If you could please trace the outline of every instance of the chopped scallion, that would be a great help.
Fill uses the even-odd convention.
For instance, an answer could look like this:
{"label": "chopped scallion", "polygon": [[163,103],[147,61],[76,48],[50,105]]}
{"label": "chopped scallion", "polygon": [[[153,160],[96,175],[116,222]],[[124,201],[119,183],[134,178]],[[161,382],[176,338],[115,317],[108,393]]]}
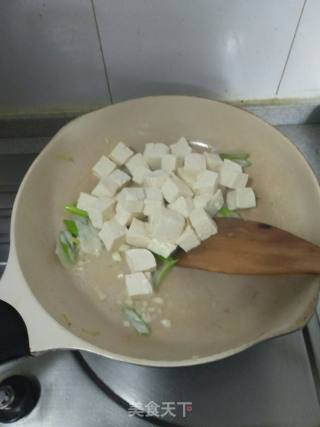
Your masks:
{"label": "chopped scallion", "polygon": [[73,205],[65,205],[65,207],[64,207],[66,211],[74,215],[82,217],[88,217],[88,212],[84,210],[80,209]]}
{"label": "chopped scallion", "polygon": [[145,322],[140,314],[133,308],[131,307],[128,306],[124,307],[123,312],[133,328],[141,335],[149,335],[151,331],[151,329],[149,325]]}
{"label": "chopped scallion", "polygon": [[157,269],[153,274],[152,277],[152,281],[154,289],[157,289],[167,276],[169,273],[177,263],[178,260],[171,257],[165,258],[161,256],[157,255],[156,258],[160,263],[159,267]]}
{"label": "chopped scallion", "polygon": [[219,217],[228,218],[241,218],[241,216],[235,211],[231,210],[227,207],[222,207],[218,212],[217,216]]}
{"label": "chopped scallion", "polygon": [[77,225],[76,225],[75,221],[71,220],[64,220],[64,225],[65,223],[66,228],[71,234],[74,237],[78,237],[79,232],[78,231]]}

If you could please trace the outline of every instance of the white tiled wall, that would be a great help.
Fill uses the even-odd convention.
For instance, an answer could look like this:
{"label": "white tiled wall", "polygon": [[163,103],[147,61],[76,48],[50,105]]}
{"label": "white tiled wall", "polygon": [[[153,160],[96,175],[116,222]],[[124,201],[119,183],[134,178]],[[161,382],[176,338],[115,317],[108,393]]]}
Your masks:
{"label": "white tiled wall", "polygon": [[303,0],[269,0],[265,2],[254,0],[106,0],[94,0],[103,47],[107,65],[112,94],[115,101],[145,95],[167,93],[183,93],[198,95],[208,95],[216,98],[235,99],[269,98],[274,96],[284,67],[303,4]]}
{"label": "white tiled wall", "polygon": [[106,84],[103,63],[100,52],[93,12],[90,1],[81,0],[11,0],[0,2],[0,113],[7,112],[38,110],[43,111],[48,110],[90,108],[105,104],[109,101]]}
{"label": "white tiled wall", "polygon": [[288,61],[284,76],[280,86],[278,96],[282,98],[293,97],[310,97],[320,95],[320,0],[307,0],[296,35]]}
{"label": "white tiled wall", "polygon": [[110,96],[116,101],[145,95],[169,93],[191,94],[229,100],[257,100],[274,98],[311,97],[320,95],[320,58],[318,45],[320,40],[320,0],[124,0],[11,0],[0,2],[0,114],[9,111],[15,112],[87,109],[110,103]]}

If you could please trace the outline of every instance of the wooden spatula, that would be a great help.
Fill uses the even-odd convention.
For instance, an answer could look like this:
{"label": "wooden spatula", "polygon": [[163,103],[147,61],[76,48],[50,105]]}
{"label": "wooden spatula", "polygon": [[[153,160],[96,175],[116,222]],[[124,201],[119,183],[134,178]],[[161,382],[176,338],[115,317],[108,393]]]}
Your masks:
{"label": "wooden spatula", "polygon": [[219,232],[205,241],[198,247],[187,253],[182,254],[178,262],[178,266],[231,274],[253,274],[257,275],[288,274],[320,274],[320,247],[275,227],[262,223],[229,218],[216,218]]}

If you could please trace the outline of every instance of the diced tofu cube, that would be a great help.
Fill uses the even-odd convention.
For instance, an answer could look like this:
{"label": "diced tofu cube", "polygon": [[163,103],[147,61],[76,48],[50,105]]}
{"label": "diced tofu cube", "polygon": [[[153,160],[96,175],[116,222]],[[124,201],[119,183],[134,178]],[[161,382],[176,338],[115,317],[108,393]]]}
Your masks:
{"label": "diced tofu cube", "polygon": [[116,164],[107,157],[103,155],[95,165],[93,166],[92,171],[94,175],[100,179],[101,179],[113,172],[116,168]]}
{"label": "diced tofu cube", "polygon": [[172,254],[176,249],[177,245],[168,242],[164,242],[156,239],[151,239],[148,245],[148,249],[154,253],[166,258]]}
{"label": "diced tofu cube", "polygon": [[114,215],[114,209],[115,201],[112,199],[106,197],[102,199],[97,199],[89,206],[88,211],[89,218],[93,226],[100,229],[103,227],[103,223]]}
{"label": "diced tofu cube", "polygon": [[129,158],[133,156],[134,152],[122,142],[119,142],[112,151],[109,156],[118,166],[121,166],[127,162]]}
{"label": "diced tofu cube", "polygon": [[205,240],[211,236],[217,233],[217,226],[214,220],[210,218],[206,211],[202,208],[195,208],[190,215],[190,220],[191,224],[195,230],[200,240]]}
{"label": "diced tofu cube", "polygon": [[161,188],[166,179],[168,178],[169,174],[166,172],[162,170],[154,170],[156,171],[151,171],[145,178],[144,182],[146,187],[154,187]]}
{"label": "diced tofu cube", "polygon": [[185,217],[185,218],[189,218],[190,214],[194,208],[194,204],[192,198],[190,197],[186,197],[180,196],[172,203],[168,205],[168,208],[173,210],[179,213]]}
{"label": "diced tofu cube", "polygon": [[169,152],[169,148],[167,145],[160,143],[149,143],[145,145],[144,156],[144,158],[149,167],[154,170],[160,168],[161,166],[161,160],[163,156]]}
{"label": "diced tofu cube", "polygon": [[182,232],[184,228],[185,224],[185,220],[183,216],[179,213],[175,211],[163,207],[154,215],[150,216],[150,227],[152,238],[166,242],[174,243],[178,239]]}
{"label": "diced tofu cube", "polygon": [[152,271],[156,269],[156,261],[154,255],[147,249],[128,249],[125,254],[127,263],[129,268],[132,273],[139,272]]}
{"label": "diced tofu cube", "polygon": [[77,202],[77,206],[78,208],[83,210],[88,211],[88,210],[92,204],[96,202],[97,198],[89,194],[82,192],[81,191],[79,198]]}
{"label": "diced tofu cube", "polygon": [[124,201],[143,200],[145,197],[145,193],[143,188],[137,187],[129,187],[121,190],[118,194],[116,198],[120,201]]}
{"label": "diced tofu cube", "polygon": [[143,184],[144,181],[147,175],[151,172],[150,168],[144,166],[140,166],[140,167],[135,168],[133,174],[133,178],[132,176],[133,181],[137,184]]}
{"label": "diced tofu cube", "polygon": [[108,251],[112,251],[116,250],[119,246],[125,242],[126,228],[120,224],[113,218],[113,219],[104,223],[102,229],[99,233],[99,236],[103,242],[105,246]]}
{"label": "diced tofu cube", "polygon": [[134,273],[125,275],[125,280],[127,292],[130,297],[139,295],[143,295],[152,294],[153,290],[152,286],[150,282],[144,273],[140,272],[136,272],[138,273]]}
{"label": "diced tofu cube", "polygon": [[144,206],[144,200],[145,194],[143,189],[138,187],[128,187],[130,188],[125,188],[120,191],[116,198],[119,202],[118,205],[124,210],[135,215],[142,214]]}
{"label": "diced tofu cube", "polygon": [[187,226],[184,231],[179,238],[176,243],[186,252],[187,252],[196,247],[200,245],[201,242],[193,229],[190,225],[187,225]]}
{"label": "diced tofu cube", "polygon": [[240,188],[242,189],[238,189],[231,191],[230,190],[227,194],[227,204],[228,208],[232,210],[239,209],[243,209],[256,207],[256,199],[254,191],[250,188]]}
{"label": "diced tofu cube", "polygon": [[187,141],[184,137],[181,137],[177,142],[177,143],[171,145],[170,147],[172,154],[176,155],[177,161],[177,165],[182,166],[186,155],[191,153],[192,149]]}
{"label": "diced tofu cube", "polygon": [[248,181],[249,176],[246,174],[232,169],[224,166],[220,169],[219,180],[221,185],[226,187],[232,189],[244,188],[246,185]]}
{"label": "diced tofu cube", "polygon": [[206,159],[207,169],[214,171],[219,171],[223,164],[223,161],[219,155],[220,154],[205,152],[204,154]]}
{"label": "diced tofu cube", "polygon": [[193,200],[195,208],[203,208],[211,217],[215,216],[218,211],[223,207],[224,203],[224,198],[221,189],[218,189],[215,193],[214,195],[208,194],[202,194],[195,196]]}
{"label": "diced tofu cube", "polygon": [[152,273],[150,272],[144,272],[145,277],[150,281],[151,284],[152,281]]}
{"label": "diced tofu cube", "polygon": [[156,214],[164,205],[163,198],[161,199],[163,200],[159,200],[145,199],[144,202],[144,208],[143,212],[145,216],[148,216]]}
{"label": "diced tofu cube", "polygon": [[181,196],[188,197],[192,197],[193,193],[189,186],[182,180],[173,174],[168,178],[167,178],[163,185],[162,185],[161,189],[163,196],[168,203],[170,203],[174,202],[177,198]]}
{"label": "diced tofu cube", "polygon": [[194,186],[194,190],[197,194],[201,194],[205,193],[214,194],[216,191],[218,187],[219,181],[219,174],[213,171],[208,170],[204,170],[197,175],[197,179],[195,184]]}
{"label": "diced tofu cube", "polygon": [[196,171],[201,171],[206,169],[206,159],[204,155],[199,153],[190,153],[185,156],[184,166],[186,169],[190,169]]}
{"label": "diced tofu cube", "polygon": [[159,201],[163,201],[163,197],[161,189],[156,187],[145,187],[144,190],[146,199],[150,200]]}
{"label": "diced tofu cube", "polygon": [[131,179],[129,175],[122,171],[118,169],[114,171],[109,175],[103,178],[102,181],[103,185],[106,187],[109,192],[109,197],[110,197],[114,196],[116,192],[128,183]]}
{"label": "diced tofu cube", "polygon": [[110,192],[109,191],[101,181],[99,181],[99,182],[92,191],[91,194],[99,198],[104,197],[108,197],[110,196]]}
{"label": "diced tofu cube", "polygon": [[133,218],[133,214],[132,213],[127,211],[124,207],[123,208],[119,202],[116,207],[116,213],[115,218],[121,225],[126,226],[130,224]]}
{"label": "diced tofu cube", "polygon": [[228,159],[224,159],[223,164],[223,168],[236,171],[237,172],[242,172],[242,167],[236,162],[232,161]]}
{"label": "diced tofu cube", "polygon": [[182,168],[178,168],[177,173],[178,177],[182,179],[189,187],[193,189],[196,182],[199,171],[196,171],[191,169],[187,169],[184,167]]}
{"label": "diced tofu cube", "polygon": [[138,153],[134,155],[126,162],[126,167],[132,175],[134,174],[134,170],[139,167],[144,167],[149,169],[149,168],[142,154],[140,153]]}
{"label": "diced tofu cube", "polygon": [[144,191],[146,196],[144,203],[144,215],[149,216],[154,214],[158,212],[164,205],[164,201],[162,193],[160,188],[154,187],[145,187]]}
{"label": "diced tofu cube", "polygon": [[166,172],[170,173],[175,171],[177,166],[177,159],[175,155],[171,154],[167,154],[163,156],[161,160],[161,169],[166,171]]}
{"label": "diced tofu cube", "polygon": [[133,246],[145,248],[149,246],[148,245],[150,241],[150,237],[147,228],[147,223],[146,223],[135,218],[134,217],[129,228],[127,231],[126,238],[126,242],[131,245]]}

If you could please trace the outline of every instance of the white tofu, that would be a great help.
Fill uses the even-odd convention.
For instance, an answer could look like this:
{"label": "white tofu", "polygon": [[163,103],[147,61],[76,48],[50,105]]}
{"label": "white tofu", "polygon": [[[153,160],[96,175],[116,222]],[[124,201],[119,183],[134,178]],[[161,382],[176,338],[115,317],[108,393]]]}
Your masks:
{"label": "white tofu", "polygon": [[190,225],[187,225],[187,226],[184,231],[176,242],[185,252],[187,252],[196,247],[200,245],[201,242],[193,229]]}
{"label": "white tofu", "polygon": [[150,281],[151,284],[152,278],[152,273],[147,271],[148,272],[144,272],[145,277]]}
{"label": "white tofu", "polygon": [[96,202],[97,198],[89,194],[82,192],[81,192],[77,202],[77,206],[78,208],[83,210],[88,211],[88,210],[92,204]]}
{"label": "white tofu", "polygon": [[144,183],[146,187],[154,187],[161,188],[166,179],[168,178],[169,174],[163,170],[159,169],[160,170],[151,171],[145,178]]}
{"label": "white tofu", "polygon": [[224,203],[224,198],[221,189],[218,189],[215,193],[214,195],[208,194],[202,194],[195,196],[193,200],[195,209],[196,208],[203,208],[211,217],[215,216],[218,211],[223,207]]}
{"label": "white tofu", "polygon": [[116,198],[119,202],[119,206],[124,210],[135,215],[139,215],[143,213],[144,204],[144,200],[145,194],[143,188],[137,187],[128,187],[130,188],[125,188],[120,191]]}
{"label": "white tofu", "polygon": [[236,171],[237,172],[242,172],[242,166],[237,163],[228,159],[224,159],[223,164],[223,168]]}
{"label": "white tofu", "polygon": [[215,193],[218,187],[219,181],[219,174],[213,171],[207,170],[205,170],[200,172],[197,176],[196,183],[195,181],[194,189],[195,193],[200,194],[206,193],[213,194]]}
{"label": "white tofu", "polygon": [[149,143],[145,145],[144,156],[144,158],[149,167],[154,170],[159,169],[160,169],[161,165],[161,160],[163,156],[169,152],[169,147],[166,145],[162,143]]}
{"label": "white tofu", "polygon": [[197,176],[199,172],[191,169],[187,169],[184,167],[182,168],[178,168],[177,173],[178,177],[182,179],[189,187],[193,189],[197,179]]}
{"label": "white tofu", "polygon": [[139,272],[154,271],[156,268],[156,261],[154,255],[147,249],[130,249],[125,252],[126,261],[130,270],[133,274],[135,272]]}
{"label": "white tofu", "polygon": [[177,159],[177,164],[178,166],[182,166],[186,155],[191,153],[192,149],[187,141],[184,137],[181,137],[175,144],[171,144],[170,149],[171,149],[171,153],[175,155]]}
{"label": "white tofu", "polygon": [[230,210],[240,209],[244,209],[256,207],[256,199],[254,191],[250,188],[240,188],[242,189],[238,189],[231,191],[230,190],[227,194],[227,205]]}
{"label": "white tofu", "polygon": [[146,223],[135,218],[134,217],[129,228],[127,231],[126,236],[126,242],[131,245],[133,246],[145,248],[149,246],[148,245],[150,241],[150,237],[147,228],[147,223]]}
{"label": "white tofu", "polygon": [[129,171],[132,176],[134,174],[134,170],[139,167],[144,167],[149,169],[149,168],[142,154],[140,153],[138,153],[134,155],[126,162],[126,167]]}
{"label": "white tofu", "polygon": [[129,175],[122,171],[118,169],[114,171],[109,175],[103,178],[102,181],[103,185],[106,187],[109,192],[109,197],[110,197],[114,196],[117,191],[130,182],[131,178]]}
{"label": "white tofu", "polygon": [[109,156],[111,160],[112,160],[119,166],[121,166],[127,162],[129,158],[133,156],[134,152],[122,142],[119,142],[112,151]]}
{"label": "white tofu", "polygon": [[103,242],[105,246],[108,251],[113,251],[117,249],[121,245],[125,242],[126,228],[120,224],[113,218],[113,219],[104,223],[102,229],[99,233],[99,236]]}
{"label": "white tofu", "polygon": [[161,189],[163,196],[168,203],[170,203],[174,202],[177,198],[181,196],[188,197],[192,197],[193,193],[189,186],[181,179],[176,176],[173,174],[168,178],[166,179],[161,188]]}
{"label": "white tofu", "polygon": [[223,166],[220,171],[219,178],[220,185],[224,186],[228,188],[233,189],[243,188],[246,186],[249,177],[248,174],[243,173],[224,166]]}
{"label": "white tofu", "polygon": [[186,169],[190,169],[195,171],[199,171],[206,170],[206,159],[204,155],[199,153],[190,153],[185,156],[184,166]]}
{"label": "white tofu", "polygon": [[156,187],[145,187],[144,190],[146,199],[150,200],[159,201],[163,201],[163,197],[161,189]]}
{"label": "white tofu", "polygon": [[91,194],[99,198],[104,197],[108,197],[110,196],[110,192],[109,191],[101,181],[98,182],[98,183],[92,191]]}
{"label": "white tofu", "polygon": [[150,168],[144,166],[140,166],[136,168],[135,167],[133,174],[132,180],[137,184],[138,184],[142,185],[147,175],[151,172]]}
{"label": "white tofu", "polygon": [[134,273],[125,275],[125,280],[127,292],[130,297],[139,295],[143,295],[152,294],[153,290],[152,286],[150,282],[144,273],[140,272],[136,272],[138,273]]}
{"label": "white tofu", "polygon": [[204,155],[206,159],[207,169],[214,171],[219,171],[223,164],[223,160],[221,158],[219,154],[206,152],[205,151]]}
{"label": "white tofu", "polygon": [[180,196],[172,203],[168,205],[168,208],[173,210],[179,213],[185,217],[185,218],[189,218],[190,214],[194,208],[194,204],[192,198],[190,197],[186,197]]}
{"label": "white tofu", "polygon": [[144,201],[144,215],[149,216],[155,213],[164,206],[164,202],[162,194],[161,189],[156,187],[147,187],[144,189],[146,197]]}
{"label": "white tofu", "polygon": [[126,201],[139,200],[143,200],[145,197],[145,192],[143,188],[139,187],[128,187],[124,188],[117,194],[116,199],[119,201]]}
{"label": "white tofu", "polygon": [[163,207],[154,215],[150,216],[150,223],[151,237],[164,242],[174,243],[178,239],[182,232],[184,228],[185,224],[185,218],[179,213],[175,211]]}
{"label": "white tofu", "polygon": [[200,240],[205,240],[211,236],[217,233],[217,226],[214,220],[210,218],[206,211],[202,208],[195,208],[190,215],[190,220],[191,224],[195,230]]}
{"label": "white tofu", "polygon": [[177,245],[168,242],[164,242],[156,239],[151,239],[149,243],[147,248],[154,253],[159,255],[165,258],[169,257],[176,249]]}
{"label": "white tofu", "polygon": [[122,207],[120,203],[118,203],[116,207],[116,213],[115,218],[121,225],[126,226],[130,224],[133,218],[133,213],[129,212],[123,207]]}
{"label": "white tofu", "polygon": [[156,214],[164,205],[163,199],[161,200],[144,199],[144,205],[143,214],[146,216],[150,216]]}
{"label": "white tofu", "polygon": [[103,155],[93,167],[92,170],[93,174],[100,179],[101,179],[113,172],[116,168],[116,164],[107,157]]}
{"label": "white tofu", "polygon": [[112,199],[105,197],[106,198],[97,199],[90,205],[87,211],[91,222],[93,226],[99,229],[103,228],[103,223],[114,216],[114,209],[115,201]]}
{"label": "white tofu", "polygon": [[166,171],[166,172],[170,173],[175,171],[177,167],[177,159],[175,155],[171,154],[165,154],[161,159],[161,169]]}

